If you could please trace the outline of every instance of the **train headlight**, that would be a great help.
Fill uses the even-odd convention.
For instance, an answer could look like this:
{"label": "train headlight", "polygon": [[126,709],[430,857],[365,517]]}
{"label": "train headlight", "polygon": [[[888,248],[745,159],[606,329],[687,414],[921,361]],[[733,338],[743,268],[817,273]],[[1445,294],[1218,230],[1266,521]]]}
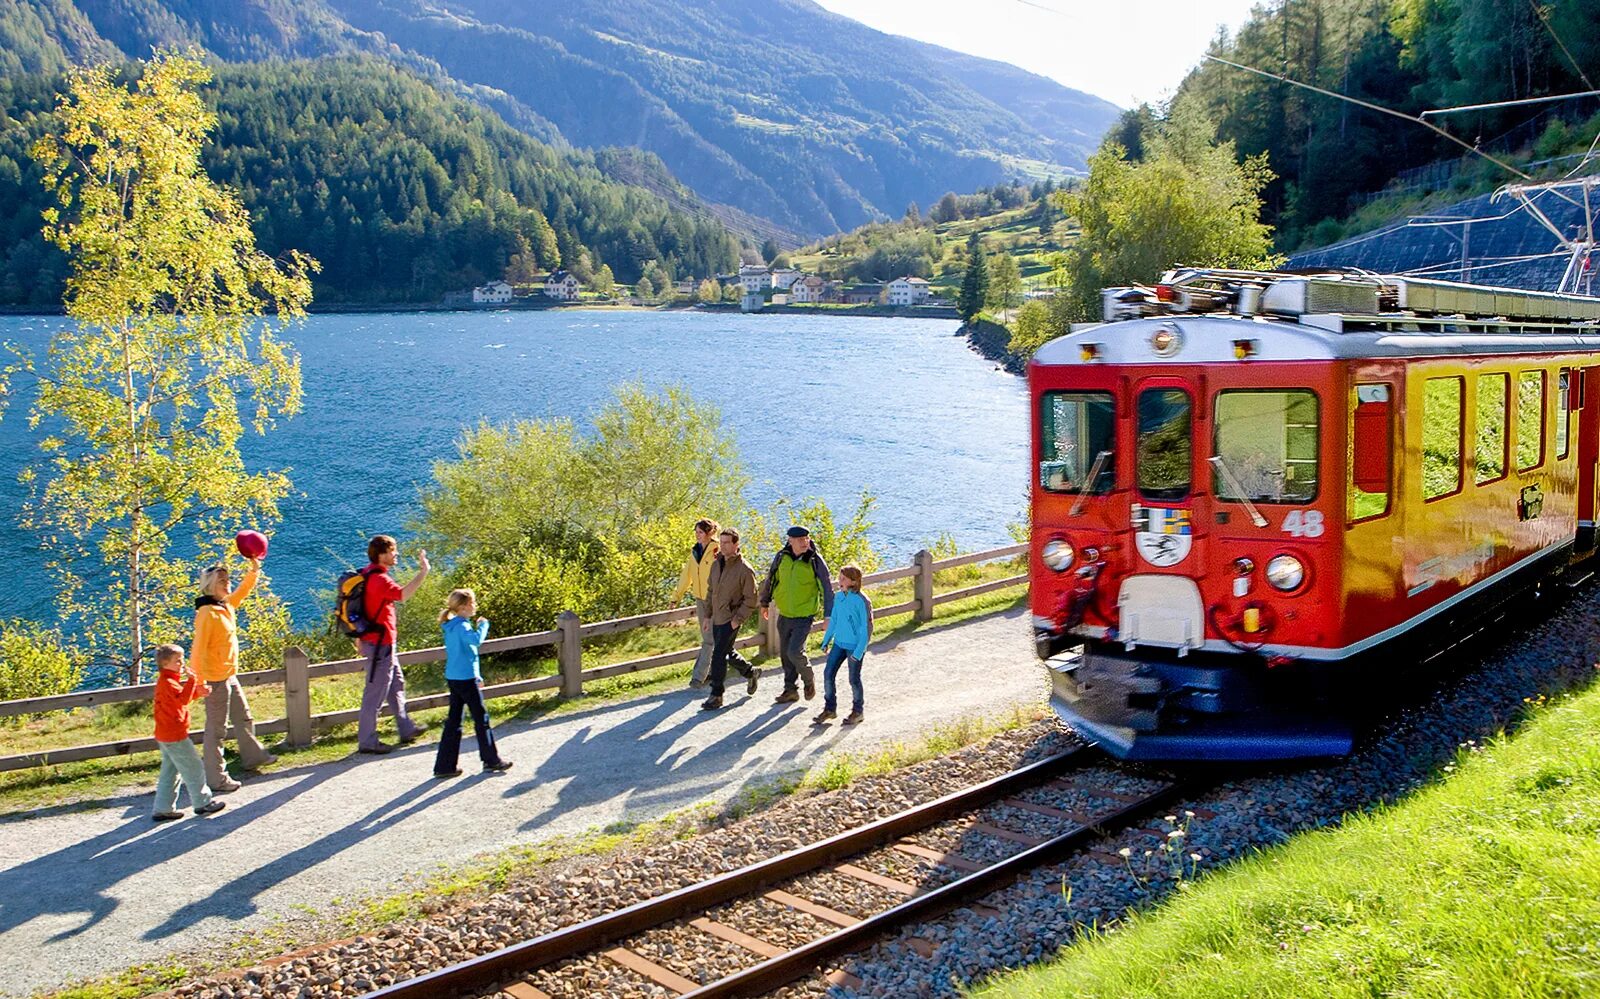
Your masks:
{"label": "train headlight", "polygon": [[1072,566],[1075,558],[1075,552],[1071,544],[1061,539],[1053,539],[1044,545],[1041,551],[1041,557],[1046,566],[1055,572],[1064,572]]}
{"label": "train headlight", "polygon": [[1278,590],[1287,592],[1297,589],[1305,580],[1305,570],[1303,564],[1295,557],[1284,553],[1271,558],[1266,565],[1265,574],[1269,584]]}

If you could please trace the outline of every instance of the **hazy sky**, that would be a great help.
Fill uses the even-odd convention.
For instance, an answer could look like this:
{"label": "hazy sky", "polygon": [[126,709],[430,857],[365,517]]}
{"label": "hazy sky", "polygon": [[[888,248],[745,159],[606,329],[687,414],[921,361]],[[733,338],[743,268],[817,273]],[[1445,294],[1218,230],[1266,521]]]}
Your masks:
{"label": "hazy sky", "polygon": [[1220,24],[1237,30],[1257,0],[977,0],[819,0],[821,6],[886,32],[1009,63],[1124,106],[1167,98],[1200,57]]}

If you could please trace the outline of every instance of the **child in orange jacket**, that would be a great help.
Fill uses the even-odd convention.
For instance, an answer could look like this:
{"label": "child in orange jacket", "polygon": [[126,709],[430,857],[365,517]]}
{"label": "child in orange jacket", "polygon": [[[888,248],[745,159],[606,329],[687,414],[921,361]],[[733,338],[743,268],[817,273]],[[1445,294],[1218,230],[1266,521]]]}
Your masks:
{"label": "child in orange jacket", "polygon": [[186,669],[183,648],[169,644],[155,649],[155,658],[158,668],[154,695],[155,737],[161,757],[161,762],[152,814],[153,821],[161,822],[182,818],[176,809],[177,791],[176,782],[180,778],[187,791],[196,815],[209,815],[221,810],[226,802],[214,800],[205,780],[202,760],[190,738],[189,728],[190,704],[210,693],[205,683]]}

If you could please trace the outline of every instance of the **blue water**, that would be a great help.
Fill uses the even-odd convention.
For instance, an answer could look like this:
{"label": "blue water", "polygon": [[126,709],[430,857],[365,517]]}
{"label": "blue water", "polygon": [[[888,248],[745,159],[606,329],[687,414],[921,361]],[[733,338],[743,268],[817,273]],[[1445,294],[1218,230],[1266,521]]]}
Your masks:
{"label": "blue water", "polygon": [[[314,316],[288,335],[302,357],[305,409],[264,438],[246,437],[241,444],[248,469],[287,468],[295,488],[273,533],[269,569],[274,585],[304,620],[316,609],[309,594],[328,589],[340,569],[363,558],[365,539],[377,532],[400,534],[416,513],[418,487],[430,481],[432,462],[452,457],[460,430],[477,422],[566,416],[585,428],[619,383],[682,384],[699,400],[717,403],[752,480],[750,499],[762,509],[777,497],[822,497],[840,517],[849,515],[864,488],[877,496],[871,539],[894,564],[946,531],[967,549],[1008,544],[1007,523],[1020,519],[1025,506],[1027,429],[1024,385],[970,351],[949,320],[567,311]],[[19,469],[40,461],[35,434],[27,428],[28,392],[21,391],[0,423],[0,617],[51,618],[51,582],[36,540],[16,526]],[[67,324],[57,317],[0,317],[0,341],[13,341],[41,355],[50,335]]]}

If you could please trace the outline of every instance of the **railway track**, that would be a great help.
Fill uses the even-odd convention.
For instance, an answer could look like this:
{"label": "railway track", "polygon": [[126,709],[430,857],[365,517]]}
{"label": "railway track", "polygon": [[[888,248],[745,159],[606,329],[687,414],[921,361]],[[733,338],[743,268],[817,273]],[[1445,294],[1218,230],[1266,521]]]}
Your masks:
{"label": "railway track", "polygon": [[[369,993],[368,999],[434,999],[450,995],[535,999],[592,994],[592,988],[562,978],[596,961],[638,982],[641,995],[655,991],[698,999],[759,995],[823,970],[835,984],[861,984],[833,963],[908,926],[970,903],[1035,868],[1054,863],[1143,818],[1180,793],[1177,780],[1151,779],[1148,793],[1132,794],[1104,789],[1072,774],[1104,761],[1092,746],[1080,747],[829,838],[671,892]],[[683,963],[664,960],[649,936],[666,928],[704,936],[741,956],[738,969],[700,981],[685,975]],[[827,930],[802,943],[779,943],[764,937],[761,927],[740,924],[740,909],[753,903],[780,906]],[[807,896],[807,884],[819,877],[844,878],[864,899],[894,899],[871,913],[858,903],[849,912]],[[1095,809],[1072,808],[1037,800],[1066,792],[1103,805]],[[921,951],[931,946],[914,938],[908,944]]]}

